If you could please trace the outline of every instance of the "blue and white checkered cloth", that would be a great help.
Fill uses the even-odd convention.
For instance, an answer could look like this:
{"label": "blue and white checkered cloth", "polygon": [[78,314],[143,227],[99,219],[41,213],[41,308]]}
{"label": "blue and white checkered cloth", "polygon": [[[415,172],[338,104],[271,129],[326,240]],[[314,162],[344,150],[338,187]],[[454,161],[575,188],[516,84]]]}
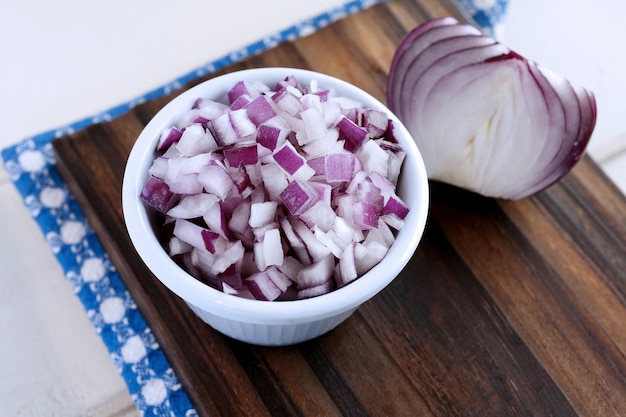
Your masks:
{"label": "blue and white checkered cloth", "polygon": [[[1,152],[5,168],[22,197],[26,207],[39,226],[51,250],[58,260],[76,295],[84,305],[88,317],[105,344],[118,371],[125,380],[133,401],[143,415],[176,416],[192,417],[197,415],[188,397],[97,237],[57,171],[50,140],[81,130],[92,124],[114,119],[141,103],[169,94],[194,80],[277,45],[282,42],[304,36],[346,16],[360,11],[385,0],[354,0],[327,12],[303,21],[214,61],[132,101],[80,121],[25,139]],[[505,11],[507,0],[455,0],[490,35],[497,36],[498,26]]]}

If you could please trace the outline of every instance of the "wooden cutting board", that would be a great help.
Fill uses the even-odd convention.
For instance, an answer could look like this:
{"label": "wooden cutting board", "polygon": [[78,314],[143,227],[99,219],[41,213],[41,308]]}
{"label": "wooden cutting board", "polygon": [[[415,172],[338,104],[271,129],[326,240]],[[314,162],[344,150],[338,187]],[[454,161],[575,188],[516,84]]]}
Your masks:
{"label": "wooden cutting board", "polygon": [[[517,203],[488,199],[436,183],[432,184],[431,216],[420,248],[399,278],[334,331],[313,341],[286,348],[255,347],[228,339],[201,322],[184,303],[161,285],[147,270],[136,255],[124,228],[120,197],[125,160],[141,128],[172,95],[137,106],[126,115],[54,141],[58,167],[99,236],[201,416],[371,415],[384,416],[464,416],[545,415],[626,416],[626,200],[587,157],[566,178],[542,193]],[[448,0],[399,0],[382,4],[335,23],[303,39],[287,42],[221,72],[249,67],[286,66],[314,69],[350,81],[384,101],[387,72],[395,49],[405,33],[428,18],[449,15],[464,19]]]}

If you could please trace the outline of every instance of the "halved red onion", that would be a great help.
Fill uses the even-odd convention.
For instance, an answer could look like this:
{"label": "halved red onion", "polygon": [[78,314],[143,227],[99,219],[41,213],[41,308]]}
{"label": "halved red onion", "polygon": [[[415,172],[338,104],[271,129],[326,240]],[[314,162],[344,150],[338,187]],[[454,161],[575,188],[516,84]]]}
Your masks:
{"label": "halved red onion", "polygon": [[405,124],[420,148],[430,178],[489,196],[514,200],[524,198],[544,189],[568,173],[582,155],[590,139],[596,120],[596,104],[594,94],[583,88],[572,85],[569,81],[525,58],[472,27],[448,17],[430,21],[418,27],[407,35],[396,51],[390,69],[387,95],[389,106]]}

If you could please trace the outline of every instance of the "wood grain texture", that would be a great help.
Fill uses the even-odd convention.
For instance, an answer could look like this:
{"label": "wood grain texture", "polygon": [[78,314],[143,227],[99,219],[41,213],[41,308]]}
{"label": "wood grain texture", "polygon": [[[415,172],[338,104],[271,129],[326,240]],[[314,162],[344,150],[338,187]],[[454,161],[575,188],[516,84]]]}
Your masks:
{"label": "wood grain texture", "polygon": [[[121,117],[53,141],[58,167],[91,223],[201,416],[523,416],[626,416],[626,211],[626,200],[587,157],[563,180],[536,196],[517,202],[488,199],[443,184],[433,183],[431,213],[422,244],[399,278],[334,331],[313,341],[286,348],[256,347],[228,339],[201,322],[185,304],[157,281],[138,258],[125,231],[121,206],[121,184],[126,158],[140,130],[173,95],[142,104]],[[325,72],[354,83],[384,101],[387,75],[393,52],[403,36],[416,25],[432,17],[450,15],[464,19],[448,0],[392,0],[330,25],[308,37],[285,43],[208,77],[243,68],[269,66],[292,66]]]}

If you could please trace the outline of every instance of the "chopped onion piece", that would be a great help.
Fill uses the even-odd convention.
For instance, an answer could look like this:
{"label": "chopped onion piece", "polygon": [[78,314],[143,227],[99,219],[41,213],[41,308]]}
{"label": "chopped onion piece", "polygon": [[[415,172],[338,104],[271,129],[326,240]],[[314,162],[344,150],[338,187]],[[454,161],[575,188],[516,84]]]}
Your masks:
{"label": "chopped onion piece", "polygon": [[282,293],[285,293],[292,284],[293,283],[289,277],[283,273],[280,269],[275,266],[269,266],[266,271],[268,275],[274,284],[280,289]]}
{"label": "chopped onion piece", "polygon": [[339,258],[339,276],[336,277],[336,283],[338,287],[342,287],[356,279],[358,277],[358,273],[356,268],[355,255],[355,244],[356,243],[352,242],[346,246],[342,252]]}
{"label": "chopped onion piece", "polygon": [[275,265],[281,265],[284,259],[284,255],[282,247],[282,243],[279,229],[273,228],[264,232],[263,245],[263,250],[264,264],[268,266]]}
{"label": "chopped onion piece", "polygon": [[323,171],[325,178],[328,183],[349,182],[352,178],[354,174],[356,157],[353,153],[345,152],[340,153],[334,153],[326,155],[324,160]]}
{"label": "chopped onion piece", "polygon": [[332,280],[327,280],[319,285],[298,290],[297,297],[298,299],[302,299],[316,297],[325,294],[333,290],[333,284]]}
{"label": "chopped onion piece", "polygon": [[238,146],[223,149],[224,156],[230,167],[239,167],[240,164],[247,165],[255,165],[258,161],[258,152],[257,147],[255,143],[251,144],[245,144]]}
{"label": "chopped onion piece", "polygon": [[200,217],[213,205],[220,200],[214,195],[206,193],[200,193],[198,194],[188,195],[183,197],[178,204],[167,212],[168,216],[179,218],[190,219]]}
{"label": "chopped onion piece", "polygon": [[312,264],[302,268],[297,275],[297,283],[298,289],[302,289],[315,287],[329,281],[332,276],[334,270],[335,264],[334,258],[332,254],[328,254]]}
{"label": "chopped onion piece", "polygon": [[335,219],[338,216],[327,201],[319,200],[300,215],[300,219],[306,223],[309,228],[317,227],[324,232],[328,232],[333,227]]}
{"label": "chopped onion piece", "polygon": [[392,214],[395,215],[401,219],[405,218],[409,211],[409,208],[398,198],[395,195],[390,197],[385,205],[382,210],[382,215]]}
{"label": "chopped onion piece", "polygon": [[276,162],[287,174],[292,175],[301,167],[307,162],[295,149],[290,143],[284,143],[286,144],[274,153],[274,159]]}
{"label": "chopped onion piece", "polygon": [[184,219],[177,219],[174,226],[173,235],[182,241],[198,249],[202,249],[215,254],[217,241],[217,236],[214,237],[211,233],[205,233],[210,231],[209,230]]}
{"label": "chopped onion piece", "polygon": [[179,255],[185,253],[191,252],[193,250],[193,246],[181,240],[174,236],[172,236],[168,243],[168,250],[170,255],[173,256]]}
{"label": "chopped onion piece", "polygon": [[257,129],[256,139],[257,143],[270,150],[273,151],[279,146],[282,146],[286,138],[288,131],[286,128],[282,128],[278,126],[274,126],[269,124],[263,124]]}
{"label": "chopped onion piece", "polygon": [[235,84],[228,92],[227,94],[230,105],[241,96],[255,97],[259,96],[259,91],[250,83],[246,81],[240,81]]}
{"label": "chopped onion piece", "polygon": [[256,133],[256,126],[248,116],[248,113],[246,109],[239,109],[228,112],[230,122],[234,131],[238,138],[250,136]]}
{"label": "chopped onion piece", "polygon": [[216,164],[211,164],[202,168],[202,169],[198,175],[198,180],[202,185],[206,192],[218,196],[223,202],[234,185],[233,179],[232,178],[223,166]]}
{"label": "chopped onion piece", "polygon": [[259,300],[272,301],[279,297],[282,293],[281,290],[274,282],[267,271],[260,271],[250,276],[243,281],[254,297]]}
{"label": "chopped onion piece", "polygon": [[303,267],[302,263],[292,256],[285,256],[282,263],[276,267],[295,284],[297,281],[297,274]]}
{"label": "chopped onion piece", "polygon": [[205,128],[200,124],[194,123],[185,128],[176,145],[177,149],[184,155],[189,156],[193,156],[210,152],[218,149],[218,145],[210,132],[205,130]]}
{"label": "chopped onion piece", "polygon": [[339,127],[340,139],[345,141],[344,147],[351,152],[356,152],[367,140],[369,136],[366,130],[359,126],[353,121],[343,116],[337,124],[338,129]]}
{"label": "chopped onion piece", "polygon": [[289,115],[294,116],[300,112],[302,107],[301,103],[298,97],[293,89],[285,88],[280,90],[271,97],[273,101],[278,107]]}
{"label": "chopped onion piece", "polygon": [[276,113],[266,97],[267,96],[260,96],[255,99],[245,106],[247,113],[249,119],[257,126],[258,126],[272,118],[277,115]]}
{"label": "chopped onion piece", "polygon": [[[357,272],[359,276],[369,270],[374,266],[380,262],[388,252],[388,247],[384,244],[380,242],[376,241],[372,241],[360,247],[364,249],[364,250],[361,256],[355,256],[355,261]],[[356,252],[356,246],[355,248],[355,254]]]}
{"label": "chopped onion piece", "polygon": [[304,265],[310,265],[312,262],[312,260],[308,250],[304,242],[298,235],[295,231],[291,223],[288,218],[282,217],[279,221],[283,232],[291,248],[294,252],[300,263]]}
{"label": "chopped onion piece", "polygon": [[233,126],[230,119],[229,113],[226,113],[218,117],[209,121],[208,124],[209,128],[212,132],[214,137],[217,141],[220,146],[232,145],[238,140],[238,135]]}
{"label": "chopped onion piece", "polygon": [[306,183],[296,180],[288,184],[288,186],[281,192],[279,197],[283,204],[291,214],[296,215],[302,214],[305,211],[318,200],[317,195],[314,189]]}
{"label": "chopped onion piece", "polygon": [[372,229],[377,227],[379,218],[379,212],[375,206],[369,203],[363,202],[358,202],[353,205],[353,211],[352,218],[355,225],[363,229]]}
{"label": "chopped onion piece", "polygon": [[252,204],[250,208],[250,216],[248,222],[251,227],[255,228],[264,226],[274,221],[276,216],[276,212],[278,205],[276,201],[266,201]]}
{"label": "chopped onion piece", "polygon": [[228,270],[231,266],[235,265],[243,259],[243,255],[245,250],[240,240],[235,242],[229,245],[227,249],[220,253],[211,267],[211,273],[216,274],[220,274]]}
{"label": "chopped onion piece", "polygon": [[161,179],[151,175],[148,179],[143,188],[140,197],[142,201],[143,201],[151,207],[162,213],[166,213],[174,207],[178,203],[180,196],[172,192],[167,184]]}
{"label": "chopped onion piece", "polygon": [[313,262],[317,262],[322,259],[327,257],[332,252],[327,247],[318,240],[306,224],[302,221],[293,217],[291,223],[293,228],[304,244]]}
{"label": "chopped onion piece", "polygon": [[161,134],[158,143],[156,150],[158,152],[165,150],[180,139],[183,133],[177,127],[173,126],[164,130]]}

